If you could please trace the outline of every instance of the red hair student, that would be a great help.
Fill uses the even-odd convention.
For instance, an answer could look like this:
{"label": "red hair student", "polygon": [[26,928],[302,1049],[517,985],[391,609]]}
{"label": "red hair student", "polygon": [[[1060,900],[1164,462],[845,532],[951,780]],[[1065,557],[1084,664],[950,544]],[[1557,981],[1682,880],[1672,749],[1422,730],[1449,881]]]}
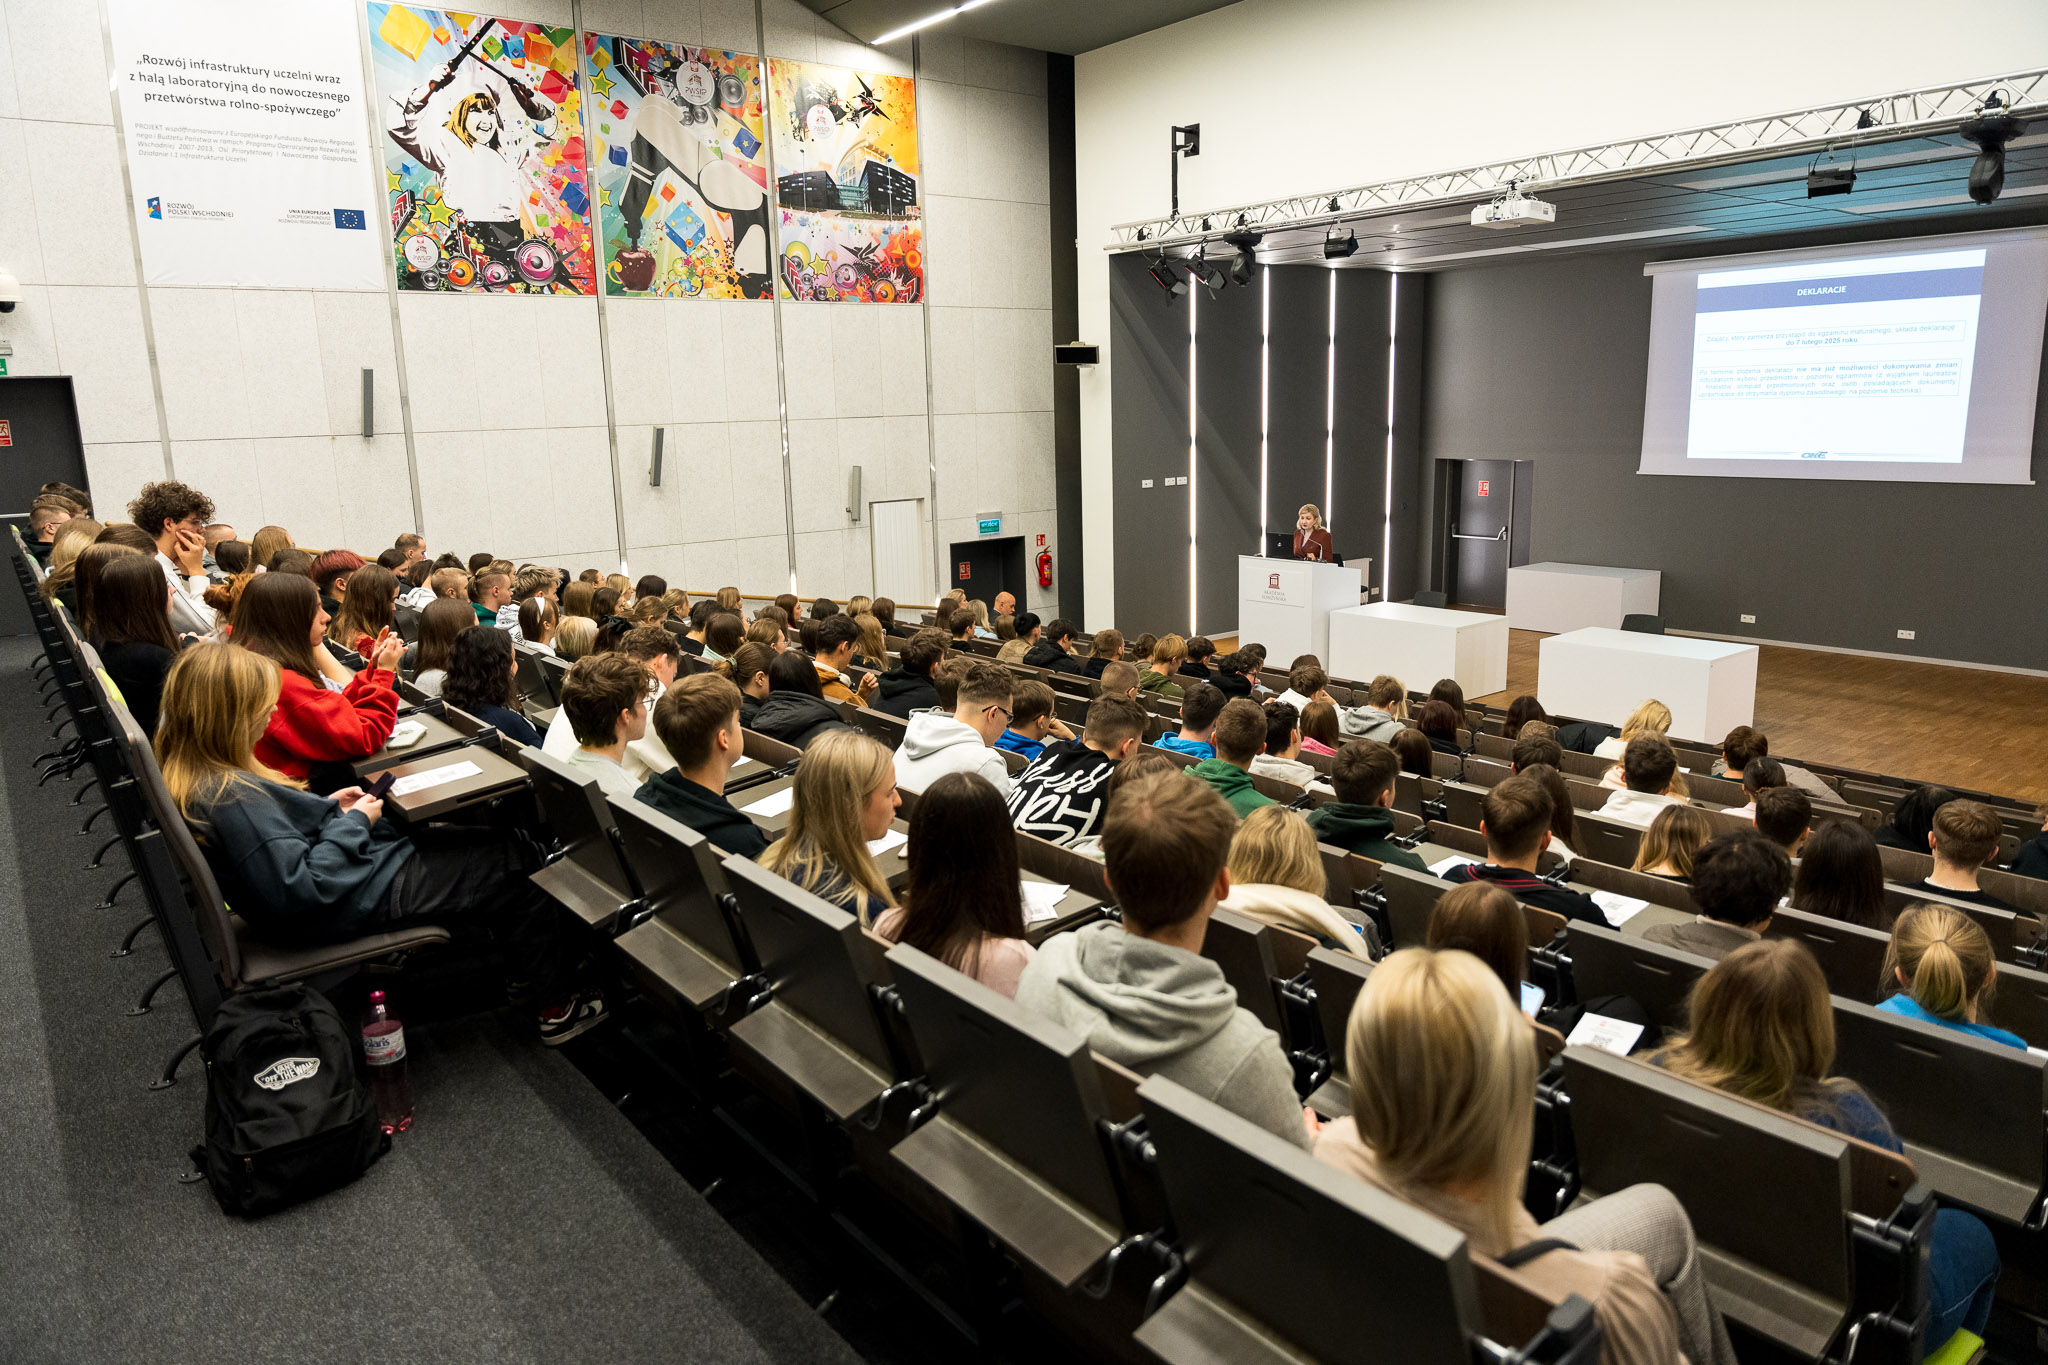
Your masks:
{"label": "red hair student", "polygon": [[263,574],[249,583],[234,606],[231,635],[234,642],[277,663],[283,676],[276,708],[254,750],[257,763],[325,791],[354,781],[347,765],[380,749],[392,734],[400,702],[395,689],[395,668],[404,645],[388,628],[370,642],[365,669],[353,676],[332,657],[323,641],[329,619],[311,579],[292,574]]}

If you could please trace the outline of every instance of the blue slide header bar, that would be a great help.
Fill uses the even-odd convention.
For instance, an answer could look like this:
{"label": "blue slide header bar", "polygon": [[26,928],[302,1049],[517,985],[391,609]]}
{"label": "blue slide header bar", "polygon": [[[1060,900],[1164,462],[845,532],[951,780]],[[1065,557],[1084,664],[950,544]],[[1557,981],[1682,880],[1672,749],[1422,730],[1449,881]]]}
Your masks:
{"label": "blue slide header bar", "polygon": [[1696,313],[1781,308],[1955,296],[1981,295],[1983,269],[1982,265],[1938,270],[1867,274],[1698,289],[1696,293]]}

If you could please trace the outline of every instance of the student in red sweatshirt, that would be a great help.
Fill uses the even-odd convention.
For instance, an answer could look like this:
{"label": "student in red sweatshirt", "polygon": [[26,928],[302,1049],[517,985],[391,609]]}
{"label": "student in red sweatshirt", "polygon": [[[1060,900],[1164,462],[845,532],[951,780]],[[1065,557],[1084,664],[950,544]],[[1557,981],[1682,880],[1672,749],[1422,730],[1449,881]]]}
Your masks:
{"label": "student in red sweatshirt", "polygon": [[295,574],[263,574],[249,584],[234,608],[232,641],[277,663],[283,675],[278,703],[255,750],[257,762],[324,792],[353,782],[349,764],[381,749],[393,731],[399,706],[394,671],[404,643],[388,628],[370,642],[363,671],[353,675],[330,655],[323,640],[329,620],[311,580]]}

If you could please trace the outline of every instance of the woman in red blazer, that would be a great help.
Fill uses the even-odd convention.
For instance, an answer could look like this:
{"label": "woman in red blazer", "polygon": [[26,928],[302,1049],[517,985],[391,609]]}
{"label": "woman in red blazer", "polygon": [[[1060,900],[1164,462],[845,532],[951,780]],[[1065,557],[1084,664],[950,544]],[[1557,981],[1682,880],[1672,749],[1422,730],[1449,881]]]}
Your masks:
{"label": "woman in red blazer", "polygon": [[1329,531],[1323,527],[1319,510],[1314,504],[1305,504],[1298,510],[1297,525],[1293,543],[1293,554],[1295,559],[1329,563],[1333,560],[1333,543]]}
{"label": "woman in red blazer", "polygon": [[394,671],[404,642],[387,629],[368,644],[366,668],[353,676],[330,655],[323,640],[329,621],[311,579],[293,573],[267,573],[249,583],[234,608],[231,637],[233,642],[277,662],[283,678],[278,703],[253,751],[259,763],[322,790],[354,780],[345,766],[379,750],[391,736],[399,707]]}

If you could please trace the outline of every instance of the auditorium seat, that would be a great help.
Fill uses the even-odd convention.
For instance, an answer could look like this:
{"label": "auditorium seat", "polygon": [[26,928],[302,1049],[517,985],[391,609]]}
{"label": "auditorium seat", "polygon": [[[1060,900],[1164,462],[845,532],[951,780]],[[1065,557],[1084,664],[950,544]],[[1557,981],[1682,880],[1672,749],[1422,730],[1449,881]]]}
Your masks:
{"label": "auditorium seat", "polygon": [[619,851],[612,810],[598,783],[537,748],[525,747],[518,756],[535,789],[546,826],[556,842],[547,863],[531,879],[588,926],[608,935],[619,931],[642,897]]}
{"label": "auditorium seat", "polygon": [[1572,920],[1566,927],[1568,984],[1574,1002],[1589,1008],[1602,997],[1626,997],[1640,1006],[1649,1022],[1637,1049],[1648,1050],[1668,1032],[1682,1031],[1686,1025],[1689,994],[1695,982],[1715,965],[1712,960],[1662,946],[1600,926]]}
{"label": "auditorium seat", "polygon": [[1411,600],[1411,604],[1420,607],[1441,609],[1447,607],[1448,603],[1447,595],[1442,591],[1427,591],[1417,592]]}
{"label": "auditorium seat", "polygon": [[1630,613],[1623,616],[1621,629],[1627,632],[1660,635],[1665,634],[1665,618],[1661,615]]}
{"label": "auditorium seat", "polygon": [[1891,938],[1888,933],[1793,909],[1782,908],[1774,913],[1766,937],[1796,940],[1807,947],[1821,967],[1832,995],[1867,1004],[1876,1004],[1894,992],[1885,980],[1883,966]]}
{"label": "auditorium seat", "polygon": [[[714,1009],[735,1017],[752,1004],[748,999],[728,998],[740,981],[760,967],[739,928],[718,850],[702,835],[637,800],[608,799],[621,857],[641,890],[641,901],[632,923],[615,941],[619,954],[650,998],[675,1005],[692,1020]],[[747,986],[739,985],[737,994],[747,995]]]}

